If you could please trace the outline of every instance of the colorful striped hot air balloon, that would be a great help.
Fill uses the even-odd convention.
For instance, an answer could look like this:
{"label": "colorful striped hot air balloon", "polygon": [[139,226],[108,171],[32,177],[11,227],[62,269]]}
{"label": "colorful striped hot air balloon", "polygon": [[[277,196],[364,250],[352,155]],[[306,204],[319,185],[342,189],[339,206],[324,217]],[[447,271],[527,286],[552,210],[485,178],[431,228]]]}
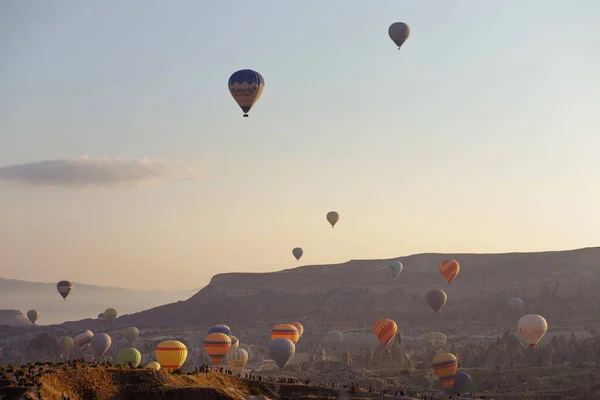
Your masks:
{"label": "colorful striped hot air balloon", "polygon": [[271,341],[280,338],[285,338],[291,340],[294,344],[298,342],[300,336],[298,329],[294,325],[288,324],[279,324],[274,327],[271,332]]}
{"label": "colorful striped hot air balloon", "polygon": [[299,333],[299,337],[301,338],[303,334],[304,330],[303,325],[301,323],[297,322],[292,322],[291,325],[292,325],[297,328],[297,329]]}
{"label": "colorful striped hot air balloon", "polygon": [[159,368],[161,367],[170,372],[179,369],[187,359],[188,351],[184,344],[175,340],[167,340],[158,344],[155,350],[155,356],[158,362],[157,364],[160,363]]}
{"label": "colorful striped hot air balloon", "polygon": [[248,360],[248,354],[246,350],[237,348],[238,349],[230,349],[227,356],[227,362],[229,366],[233,371],[237,373],[241,373],[245,367]]}
{"label": "colorful striped hot air balloon", "polygon": [[70,281],[62,280],[64,281],[60,281],[57,285],[57,289],[59,293],[63,298],[65,300],[67,299],[66,298],[70,293],[72,291],[73,285]]}
{"label": "colorful striped hot air balloon", "polygon": [[397,324],[393,320],[389,319],[382,319],[377,321],[374,325],[374,331],[376,335],[380,342],[384,347],[388,345],[390,341],[394,338],[397,332]]}
{"label": "colorful striped hot air balloon", "polygon": [[432,362],[432,366],[437,377],[438,377],[444,388],[451,388],[454,384],[454,380],[457,369],[458,363],[457,358],[453,354],[449,353],[443,353],[435,356]]}
{"label": "colorful striped hot air balloon", "polygon": [[[228,352],[231,346],[231,339],[226,335],[222,333],[211,333],[206,336],[204,340],[204,348],[214,365],[220,365],[223,360]],[[164,368],[164,364],[161,361],[161,363]]]}
{"label": "colorful striped hot air balloon", "polygon": [[460,264],[455,260],[446,260],[441,262],[440,267],[440,271],[449,284],[453,283],[452,282],[458,274],[460,270]]}
{"label": "colorful striped hot air balloon", "polygon": [[91,339],[94,335],[92,331],[88,330],[78,333],[74,338],[75,343],[79,348],[81,352],[91,346]]}

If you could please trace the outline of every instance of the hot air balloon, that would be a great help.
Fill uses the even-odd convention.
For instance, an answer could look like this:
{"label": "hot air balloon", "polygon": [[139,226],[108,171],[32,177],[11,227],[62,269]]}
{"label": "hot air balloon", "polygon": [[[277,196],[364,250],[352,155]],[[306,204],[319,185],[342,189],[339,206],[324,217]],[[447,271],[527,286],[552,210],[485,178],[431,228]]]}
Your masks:
{"label": "hot air balloon", "polygon": [[432,362],[432,366],[436,375],[441,382],[444,388],[451,388],[453,385],[458,363],[457,358],[453,354],[447,353],[443,353],[435,356]]}
{"label": "hot air balloon", "polygon": [[231,346],[231,339],[226,334],[220,333],[211,333],[206,336],[204,340],[204,348],[214,365],[220,365],[225,356],[228,352]]}
{"label": "hot air balloon", "polygon": [[111,324],[113,320],[115,320],[118,316],[118,314],[116,310],[112,308],[107,308],[104,313],[105,319],[107,321]]}
{"label": "hot air balloon", "polygon": [[298,331],[296,327],[290,324],[279,324],[274,327],[271,332],[271,341],[280,338],[286,338],[290,340],[295,344],[296,344],[300,336]]}
{"label": "hot air balloon", "polygon": [[547,322],[542,316],[533,314],[529,314],[521,317],[518,323],[518,328],[520,333],[526,341],[531,349],[540,341],[547,331],[548,327]]}
{"label": "hot air balloon", "polygon": [[91,345],[97,357],[103,357],[106,352],[110,348],[112,341],[110,336],[104,333],[96,334],[91,338]]}
{"label": "hot air balloon", "polygon": [[399,49],[408,38],[410,34],[410,30],[407,24],[402,22],[396,22],[391,25],[388,30],[388,33],[393,42],[397,45]]}
{"label": "hot air balloon", "polygon": [[228,325],[222,324],[218,324],[209,329],[208,334],[215,333],[222,333],[230,337],[231,337],[231,330]]}
{"label": "hot air balloon", "polygon": [[293,249],[292,252],[295,258],[299,261],[303,254],[303,249],[299,247],[297,247]]}
{"label": "hot air balloon", "polygon": [[342,344],[344,340],[344,336],[342,332],[337,330],[332,330],[327,333],[325,338],[325,342],[329,345],[333,347],[334,351]]}
{"label": "hot air balloon", "polygon": [[81,352],[91,346],[91,339],[94,335],[92,331],[88,330],[78,333],[74,338],[75,343],[79,348]]}
{"label": "hot air balloon", "polygon": [[269,356],[280,368],[284,368],[291,359],[295,353],[295,347],[294,343],[290,340],[285,338],[278,338],[270,342],[268,346]]}
{"label": "hot air balloon", "polygon": [[243,116],[248,118],[248,113],[261,96],[264,90],[265,82],[261,74],[255,71],[247,69],[237,71],[230,76],[228,84],[230,93],[243,111]]}
{"label": "hot air balloon", "polygon": [[36,321],[38,319],[40,314],[38,310],[32,309],[27,312],[27,317],[33,325]]}
{"label": "hot air balloon", "polygon": [[474,382],[471,376],[467,373],[463,371],[457,371],[454,378],[454,383],[452,387],[447,391],[450,392],[475,393],[478,391],[477,387]]}
{"label": "hot air balloon", "polygon": [[230,368],[235,372],[239,374],[243,371],[248,360],[248,354],[246,350],[238,348],[234,349],[230,349],[227,356],[227,362]]}
{"label": "hot air balloon", "polygon": [[132,346],[135,341],[138,338],[139,334],[139,330],[135,327],[126,327],[123,331],[123,337],[128,344],[128,345]]}
{"label": "hot air balloon", "polygon": [[452,282],[458,274],[460,270],[460,265],[457,261],[453,260],[446,260],[441,262],[440,267],[440,271],[449,284],[453,283]]}
{"label": "hot air balloon", "polygon": [[[188,352],[187,347],[181,342],[174,340],[167,340],[160,343],[155,350],[155,356],[158,362],[165,369],[170,372],[179,369],[183,364],[187,358]],[[222,334],[216,334],[220,335],[227,336]]]}
{"label": "hot air balloon", "polygon": [[524,305],[523,301],[520,298],[516,297],[511,297],[513,298],[509,298],[507,302],[507,307],[512,308],[522,308]]}
{"label": "hot air balloon", "polygon": [[132,368],[136,368],[140,364],[141,360],[141,353],[137,349],[133,348],[122,348],[117,354],[117,360],[119,364],[123,365],[127,365],[131,363]]}
{"label": "hot air balloon", "polygon": [[70,281],[62,280],[64,281],[60,281],[57,285],[57,289],[59,293],[63,298],[65,300],[67,299],[66,298],[70,293],[72,291],[73,285]]}
{"label": "hot air balloon", "polygon": [[433,332],[428,335],[428,340],[430,344],[433,349],[440,349],[444,348],[447,342],[447,337],[444,333],[440,332]]}
{"label": "hot air balloon", "polygon": [[376,335],[380,342],[384,347],[387,346],[390,341],[396,336],[397,330],[397,324],[393,320],[389,319],[381,319],[376,321],[373,328]]}
{"label": "hot air balloon", "polygon": [[58,342],[59,346],[64,354],[68,354],[71,350],[75,343],[73,339],[73,338],[66,336],[61,338],[60,338]]}
{"label": "hot air balloon", "polygon": [[233,349],[237,349],[239,346],[239,339],[237,337],[233,336],[231,336],[231,345],[230,350]]}
{"label": "hot air balloon", "polygon": [[333,229],[335,225],[339,220],[339,214],[335,211],[331,211],[329,213],[328,211],[326,218],[331,225]]}
{"label": "hot air balloon", "polygon": [[161,369],[161,365],[157,362],[156,361],[152,361],[147,364],[145,368],[147,369],[151,369],[157,371],[158,371]]}
{"label": "hot air balloon", "polygon": [[429,291],[426,295],[426,300],[430,307],[436,312],[437,312],[446,304],[447,300],[447,294],[441,290],[438,289]]}
{"label": "hot air balloon", "polygon": [[297,322],[292,322],[291,325],[292,325],[297,328],[297,329],[299,333],[299,337],[302,337],[302,335],[304,331],[303,325],[301,323]]}
{"label": "hot air balloon", "polygon": [[97,318],[99,319],[97,320],[104,321],[105,321],[105,317],[104,313],[99,313]]}
{"label": "hot air balloon", "polygon": [[403,270],[403,265],[400,261],[394,260],[389,262],[388,267],[391,272],[394,279],[396,279]]}

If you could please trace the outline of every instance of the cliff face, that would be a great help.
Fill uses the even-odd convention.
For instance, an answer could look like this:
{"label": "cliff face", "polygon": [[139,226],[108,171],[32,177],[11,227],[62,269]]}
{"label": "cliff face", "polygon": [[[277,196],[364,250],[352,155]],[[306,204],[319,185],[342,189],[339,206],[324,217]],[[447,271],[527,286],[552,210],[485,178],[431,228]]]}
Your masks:
{"label": "cliff face", "polygon": [[[522,297],[526,302],[526,312],[546,312],[554,315],[573,313],[577,316],[596,312],[597,285],[600,281],[600,248],[587,248],[578,250],[535,253],[486,254],[423,254],[398,258],[404,265],[404,270],[396,281],[391,278],[387,265],[390,260],[354,260],[343,264],[323,266],[307,266],[271,273],[230,273],[215,275],[209,285],[186,301],[171,304],[120,318],[114,324],[144,326],[184,326],[205,327],[225,321],[232,325],[257,326],[282,320],[301,319],[308,320],[314,330],[331,326],[366,326],[383,315],[410,323],[426,323],[433,316],[422,298],[428,290],[439,288],[445,289],[451,299],[437,318],[449,323],[461,323],[482,317],[494,319],[503,318],[506,298],[510,295]],[[461,265],[460,275],[449,287],[438,270],[439,263],[446,259],[457,259]]]}
{"label": "cliff face", "polygon": [[0,326],[4,325],[6,326],[15,327],[30,326],[31,322],[18,310],[0,310]]}

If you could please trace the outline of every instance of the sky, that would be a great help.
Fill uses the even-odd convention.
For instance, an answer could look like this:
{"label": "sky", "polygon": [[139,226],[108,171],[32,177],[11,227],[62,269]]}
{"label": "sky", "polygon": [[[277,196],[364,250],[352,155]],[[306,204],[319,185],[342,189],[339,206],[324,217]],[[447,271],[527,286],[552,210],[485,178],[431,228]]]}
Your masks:
{"label": "sky", "polygon": [[[497,252],[555,250],[598,245],[600,190],[600,136],[598,132],[600,93],[600,2],[593,0],[463,1],[381,0],[374,2],[344,0],[287,2],[276,0],[239,1],[151,0],[76,2],[63,0],[36,2],[0,1],[0,220],[0,273],[2,277],[51,282],[66,279],[94,284],[143,289],[183,290],[203,286],[217,273],[274,271],[302,265],[342,263],[351,259],[379,259],[426,252]],[[228,92],[227,80],[234,71],[247,68],[260,72],[265,80],[265,91],[246,119]],[[388,25],[399,20],[410,24],[411,36],[399,51],[388,37]],[[324,216],[330,209],[340,212],[340,221],[332,230]],[[290,251],[298,245],[305,251],[298,263]]]}

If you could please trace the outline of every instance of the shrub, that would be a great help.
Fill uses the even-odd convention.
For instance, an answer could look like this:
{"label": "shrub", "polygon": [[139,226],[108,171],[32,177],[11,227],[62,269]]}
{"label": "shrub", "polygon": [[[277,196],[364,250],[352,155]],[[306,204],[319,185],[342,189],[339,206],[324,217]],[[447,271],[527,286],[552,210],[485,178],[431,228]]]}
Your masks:
{"label": "shrub", "polygon": [[20,378],[18,381],[18,385],[21,386],[25,386],[27,382],[28,381],[24,378]]}
{"label": "shrub", "polygon": [[249,394],[254,395],[252,396],[257,396],[262,394],[262,391],[257,387],[252,387],[250,388],[249,389]]}
{"label": "shrub", "polygon": [[177,369],[173,371],[172,370],[172,374],[176,375],[180,375],[184,374],[182,370],[181,369]]}

